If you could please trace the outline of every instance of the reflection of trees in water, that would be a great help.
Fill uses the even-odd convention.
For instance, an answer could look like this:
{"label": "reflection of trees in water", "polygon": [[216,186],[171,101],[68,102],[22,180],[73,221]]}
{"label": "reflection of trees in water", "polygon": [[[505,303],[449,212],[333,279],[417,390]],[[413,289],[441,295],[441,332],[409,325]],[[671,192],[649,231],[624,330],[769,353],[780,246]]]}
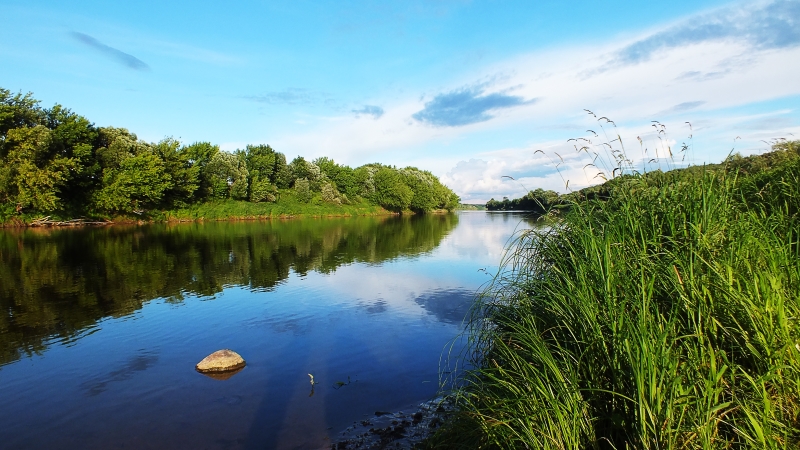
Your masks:
{"label": "reflection of trees in water", "polygon": [[337,219],[158,225],[139,227],[116,226],[98,229],[30,229],[0,233],[0,365],[44,350],[47,338],[76,339],[100,318],[129,315],[151,299],[160,298],[179,303],[185,294],[208,296],[221,292],[224,286],[237,285],[269,290],[288,277],[292,270],[300,274],[311,272],[332,273],[338,266],[355,262],[378,263],[401,256],[412,256],[433,250],[456,225],[458,216],[449,214],[405,217],[376,217]]}

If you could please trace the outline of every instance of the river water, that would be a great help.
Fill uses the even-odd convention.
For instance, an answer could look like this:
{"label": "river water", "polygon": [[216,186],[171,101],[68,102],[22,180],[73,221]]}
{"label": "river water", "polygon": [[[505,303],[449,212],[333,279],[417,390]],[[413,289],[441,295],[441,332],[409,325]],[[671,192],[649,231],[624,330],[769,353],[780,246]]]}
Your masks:
{"label": "river water", "polygon": [[[508,213],[463,212],[445,215],[238,222],[68,229],[0,230],[0,447],[6,449],[240,449],[329,447],[342,429],[378,411],[408,411],[436,395],[449,351],[457,353],[464,340],[457,338],[476,291],[494,275],[508,239],[517,230],[532,226],[520,215]],[[212,351],[230,347],[246,358],[247,366],[227,380],[212,379],[194,371],[195,364]]]}

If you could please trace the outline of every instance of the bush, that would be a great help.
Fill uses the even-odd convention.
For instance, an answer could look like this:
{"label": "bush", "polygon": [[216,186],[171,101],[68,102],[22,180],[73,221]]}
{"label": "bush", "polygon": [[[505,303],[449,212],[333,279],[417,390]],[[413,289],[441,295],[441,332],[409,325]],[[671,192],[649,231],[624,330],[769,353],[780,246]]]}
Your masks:
{"label": "bush", "polygon": [[310,202],[313,196],[311,189],[309,180],[302,178],[295,181],[294,189],[296,193],[296,197],[298,201],[302,203],[306,203]]}

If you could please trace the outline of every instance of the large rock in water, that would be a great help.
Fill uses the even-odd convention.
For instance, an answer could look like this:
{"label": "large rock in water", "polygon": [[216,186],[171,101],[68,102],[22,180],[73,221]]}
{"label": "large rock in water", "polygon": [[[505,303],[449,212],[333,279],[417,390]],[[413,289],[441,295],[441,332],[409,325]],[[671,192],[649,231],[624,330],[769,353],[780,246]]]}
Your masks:
{"label": "large rock in water", "polygon": [[245,366],[246,362],[238,353],[228,349],[224,349],[215,352],[206,357],[196,365],[196,370],[202,373],[235,371]]}

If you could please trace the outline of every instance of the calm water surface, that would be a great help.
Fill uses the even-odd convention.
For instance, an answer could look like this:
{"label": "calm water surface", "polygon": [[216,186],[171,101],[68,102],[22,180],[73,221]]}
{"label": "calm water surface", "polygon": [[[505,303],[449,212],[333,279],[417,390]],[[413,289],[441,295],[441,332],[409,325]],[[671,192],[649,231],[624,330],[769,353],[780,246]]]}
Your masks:
{"label": "calm water surface", "polygon": [[[441,354],[457,335],[475,292],[496,269],[508,238],[518,229],[531,226],[520,215],[464,212],[458,214],[405,218],[395,217],[165,225],[87,229],[0,231],[0,447],[7,449],[183,449],[325,448],[345,427],[378,411],[409,411],[437,394]],[[247,360],[247,367],[226,381],[214,380],[194,371],[194,365],[209,353],[222,348],[233,348]],[[312,391],[308,373],[318,382]]]}

